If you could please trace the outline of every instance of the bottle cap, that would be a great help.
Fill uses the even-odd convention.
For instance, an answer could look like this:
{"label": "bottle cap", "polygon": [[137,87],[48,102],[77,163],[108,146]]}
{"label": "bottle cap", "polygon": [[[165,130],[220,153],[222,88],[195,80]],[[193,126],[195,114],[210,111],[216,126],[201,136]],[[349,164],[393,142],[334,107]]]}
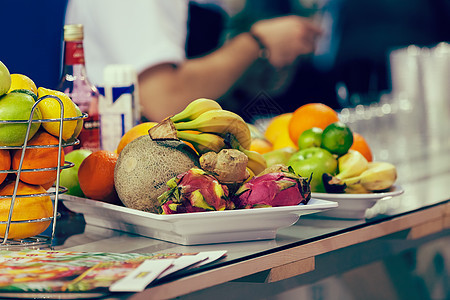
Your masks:
{"label": "bottle cap", "polygon": [[81,24],[69,24],[64,26],[64,40],[67,41],[74,41],[83,40],[83,25]]}

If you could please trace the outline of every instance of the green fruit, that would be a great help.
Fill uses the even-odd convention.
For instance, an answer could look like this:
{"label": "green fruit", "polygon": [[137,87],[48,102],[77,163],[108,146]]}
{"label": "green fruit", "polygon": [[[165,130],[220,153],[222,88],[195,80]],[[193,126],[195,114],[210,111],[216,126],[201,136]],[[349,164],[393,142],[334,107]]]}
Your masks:
{"label": "green fruit", "polygon": [[287,165],[290,158],[296,151],[296,149],[291,147],[286,147],[278,149],[277,149],[267,152],[263,154],[262,155],[266,161],[267,167],[269,167],[278,164]]}
{"label": "green fruit", "polygon": [[7,67],[0,61],[0,96],[6,93],[9,89],[11,85],[11,78],[10,73]]}
{"label": "green fruit", "polygon": [[353,134],[349,127],[345,124],[341,122],[336,122],[329,125],[323,130],[322,137],[321,147],[327,150],[333,154],[337,154],[339,156],[343,155],[348,152],[353,143]]}
{"label": "green fruit", "polygon": [[[35,103],[33,97],[25,93],[10,93],[2,96],[0,99],[0,120],[23,120],[27,121],[29,120],[32,108]],[[28,123],[0,123],[0,146],[20,146],[24,143],[28,125]],[[41,123],[32,123],[31,126],[28,141],[32,138],[39,128]],[[37,107],[33,116],[33,120],[42,119],[41,113]]]}
{"label": "green fruit", "polygon": [[35,101],[39,100],[38,99],[37,96],[33,91],[25,89],[18,89],[8,92],[11,93],[24,93],[29,95],[32,96]]}
{"label": "green fruit", "polygon": [[326,192],[323,184],[322,175],[325,173],[335,174],[337,170],[337,159],[328,151],[324,149],[317,147],[312,147],[310,148],[304,149],[297,152],[292,155],[288,163],[288,165],[292,167],[296,173],[303,177],[310,177],[312,173],[312,179],[310,184],[312,192]]}
{"label": "green fruit", "polygon": [[64,186],[68,189],[67,194],[81,197],[85,197],[80,187],[78,177],[78,170],[83,160],[93,152],[86,149],[77,149],[79,150],[74,150],[65,155],[65,159],[66,161],[74,163],[74,167],[62,170],[60,176],[60,186]]}
{"label": "green fruit", "polygon": [[298,145],[300,150],[313,147],[320,147],[322,142],[322,135],[323,131],[322,129],[317,127],[314,127],[304,131],[300,136],[298,141]]}

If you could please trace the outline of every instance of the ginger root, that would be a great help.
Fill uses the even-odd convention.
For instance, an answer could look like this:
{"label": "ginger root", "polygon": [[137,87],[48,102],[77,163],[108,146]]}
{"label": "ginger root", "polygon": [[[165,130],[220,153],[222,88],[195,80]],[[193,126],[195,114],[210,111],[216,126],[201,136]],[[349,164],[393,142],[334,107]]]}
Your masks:
{"label": "ginger root", "polygon": [[204,154],[200,157],[200,164],[202,169],[209,172],[213,173],[219,182],[224,183],[244,182],[250,175],[247,170],[247,166],[248,158],[244,153],[236,149],[223,149],[218,153],[212,152],[208,152]]}

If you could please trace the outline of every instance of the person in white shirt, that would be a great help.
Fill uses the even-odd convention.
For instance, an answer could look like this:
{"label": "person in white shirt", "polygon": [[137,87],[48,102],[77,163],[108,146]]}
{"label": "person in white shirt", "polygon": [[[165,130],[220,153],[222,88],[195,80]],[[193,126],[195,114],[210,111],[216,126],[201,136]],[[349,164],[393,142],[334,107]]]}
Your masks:
{"label": "person in white shirt", "polygon": [[252,25],[250,31],[238,35],[225,43],[222,47],[203,56],[187,59],[185,53],[189,1],[183,0],[70,0],[67,8],[65,24],[84,24],[84,45],[88,76],[95,85],[102,84],[103,69],[109,64],[132,64],[138,73],[139,83],[139,94],[143,114],[148,120],[159,121],[182,110],[191,101],[197,98],[206,98],[217,99],[228,91],[253,63],[258,60],[262,52],[268,55],[267,59],[275,68],[282,68],[292,63],[298,56],[313,52],[316,38],[321,32],[320,28],[308,19],[293,15],[258,21]]}

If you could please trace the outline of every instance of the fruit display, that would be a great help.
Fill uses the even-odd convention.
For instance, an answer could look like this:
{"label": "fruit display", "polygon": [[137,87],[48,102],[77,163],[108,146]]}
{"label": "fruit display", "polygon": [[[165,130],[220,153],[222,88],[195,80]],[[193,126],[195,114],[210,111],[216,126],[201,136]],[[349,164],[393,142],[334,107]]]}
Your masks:
{"label": "fruit display", "polygon": [[[392,187],[397,179],[396,167],[392,164],[387,162],[374,162],[371,150],[367,142],[361,134],[354,132],[345,124],[339,121],[338,115],[329,107],[319,103],[309,103],[298,108],[290,117],[285,125],[279,129],[289,132],[292,142],[298,146],[297,151],[289,147],[291,153],[284,153],[274,149],[264,154],[268,166],[278,163],[283,163],[293,168],[296,173],[304,177],[311,177],[311,191],[322,193],[370,193],[384,191]],[[271,136],[276,132],[271,125],[280,122],[281,115],[272,120],[267,128],[266,136]]]}
{"label": "fruit display", "polygon": [[[50,224],[54,214],[52,200],[49,196],[57,192],[47,190],[55,183],[59,172],[72,166],[69,162],[65,163],[65,154],[58,148],[74,144],[83,124],[83,116],[78,108],[69,97],[62,93],[43,87],[37,87],[33,80],[24,74],[10,74],[8,68],[0,61],[0,172],[0,221],[4,222],[0,227],[0,237],[8,240],[29,238],[44,232]],[[14,204],[11,216],[8,214],[14,198]],[[12,222],[6,234],[6,222]],[[62,110],[65,112],[61,121]],[[65,191],[61,186],[60,192]]]}
{"label": "fruit display", "polygon": [[[252,131],[254,138],[264,139],[264,135],[248,124],[238,115],[230,111],[223,110],[217,102],[210,99],[201,98],[190,102],[183,111],[148,127],[148,134],[143,133],[121,147],[114,172],[114,186],[121,201],[127,207],[149,212],[168,214],[290,205],[307,203],[310,198],[309,180],[295,174],[292,169],[269,169],[263,155],[256,151],[250,150],[252,143]],[[269,192],[270,197],[255,201],[254,195]],[[234,202],[239,200],[239,207]]]}

